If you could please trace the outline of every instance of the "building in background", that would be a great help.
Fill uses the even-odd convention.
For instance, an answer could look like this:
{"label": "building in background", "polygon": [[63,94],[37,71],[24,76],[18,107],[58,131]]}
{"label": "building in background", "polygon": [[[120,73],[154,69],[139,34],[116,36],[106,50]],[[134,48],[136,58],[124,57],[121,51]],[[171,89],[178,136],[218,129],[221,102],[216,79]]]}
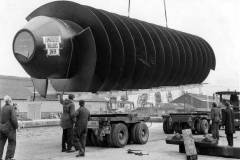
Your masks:
{"label": "building in background", "polygon": [[181,104],[183,108],[183,110],[186,110],[186,108],[191,108],[191,111],[193,108],[193,111],[210,111],[211,109],[212,103],[216,101],[215,100],[213,96],[210,96],[199,94],[186,93],[181,96],[177,98],[170,102],[176,104]]}
{"label": "building in background", "polygon": [[[46,118],[53,118],[57,116],[58,116],[62,109],[57,99],[57,98],[56,94],[52,94],[48,95],[46,99],[45,99],[41,97],[36,92],[34,95],[34,88],[32,82],[30,78],[10,76],[0,76],[0,106],[4,105],[3,99],[5,95],[9,95],[12,99],[14,103],[17,103],[19,119],[22,120],[32,120]],[[35,97],[35,101],[33,101],[34,96]]]}

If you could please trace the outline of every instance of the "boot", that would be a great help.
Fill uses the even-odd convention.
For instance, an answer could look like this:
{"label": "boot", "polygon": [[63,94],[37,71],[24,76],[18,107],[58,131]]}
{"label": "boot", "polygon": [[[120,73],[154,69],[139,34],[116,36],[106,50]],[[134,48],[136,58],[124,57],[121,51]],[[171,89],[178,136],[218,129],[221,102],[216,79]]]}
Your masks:
{"label": "boot", "polygon": [[83,153],[79,154],[77,154],[76,157],[84,157],[86,155]]}
{"label": "boot", "polygon": [[75,150],[69,149],[67,149],[66,152],[69,153],[75,152]]}

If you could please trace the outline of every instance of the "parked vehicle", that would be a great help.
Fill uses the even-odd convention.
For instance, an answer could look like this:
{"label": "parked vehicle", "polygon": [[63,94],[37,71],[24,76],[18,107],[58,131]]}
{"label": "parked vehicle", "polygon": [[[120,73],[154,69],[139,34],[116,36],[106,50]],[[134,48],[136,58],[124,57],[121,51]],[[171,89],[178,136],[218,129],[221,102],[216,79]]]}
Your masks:
{"label": "parked vehicle", "polygon": [[147,143],[149,135],[149,131],[147,125],[144,123],[149,120],[149,117],[141,117],[136,114],[129,113],[134,107],[134,102],[124,101],[115,102],[111,101],[105,101],[85,100],[85,106],[90,110],[91,114],[91,120],[89,121],[88,128],[87,145],[100,146],[123,147],[128,143],[143,144]]}
{"label": "parked vehicle", "polygon": [[182,131],[182,129],[191,128],[193,133],[198,134],[203,134],[209,132],[210,132],[210,112],[206,112],[208,111],[204,112],[200,112],[184,113],[171,113],[167,115],[163,115],[163,129],[164,133],[168,134],[177,133],[181,133]]}
{"label": "parked vehicle", "polygon": [[[207,130],[211,133],[210,116],[210,112],[206,111],[202,112],[198,112],[184,113],[172,113],[163,116],[163,127],[164,133],[168,134],[175,133],[173,132],[181,133],[181,130],[185,128],[191,128],[193,132],[194,133],[198,134],[202,134],[206,132]],[[240,119],[239,100],[239,96],[240,92],[234,91],[222,91],[214,93],[216,101],[221,108],[222,110],[222,116],[223,120],[225,118],[224,109],[226,108],[224,104],[227,102],[231,104],[234,112],[235,126],[236,130],[240,128]]]}

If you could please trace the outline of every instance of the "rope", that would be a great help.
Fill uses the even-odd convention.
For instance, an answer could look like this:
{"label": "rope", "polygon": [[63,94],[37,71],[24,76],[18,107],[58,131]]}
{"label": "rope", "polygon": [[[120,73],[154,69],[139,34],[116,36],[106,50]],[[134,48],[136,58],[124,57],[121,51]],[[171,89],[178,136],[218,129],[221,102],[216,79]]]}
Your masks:
{"label": "rope", "polygon": [[130,10],[131,4],[131,0],[129,0],[128,3],[128,19],[130,16]]}
{"label": "rope", "polygon": [[167,14],[166,5],[166,4],[165,0],[163,0],[164,4],[165,17],[166,25],[167,29],[168,27]]}

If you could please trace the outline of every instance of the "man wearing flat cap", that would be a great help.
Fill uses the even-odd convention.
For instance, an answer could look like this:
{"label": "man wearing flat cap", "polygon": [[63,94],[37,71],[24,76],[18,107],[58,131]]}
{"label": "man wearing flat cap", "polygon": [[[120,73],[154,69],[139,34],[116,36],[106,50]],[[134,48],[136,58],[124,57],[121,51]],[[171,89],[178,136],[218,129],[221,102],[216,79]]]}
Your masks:
{"label": "man wearing flat cap", "polygon": [[222,117],[221,109],[219,108],[215,102],[212,104],[211,114],[212,126],[212,132],[213,138],[219,140],[219,127]]}
{"label": "man wearing flat cap", "polygon": [[225,104],[226,108],[224,112],[225,116],[225,118],[224,118],[222,123],[223,123],[224,126],[225,124],[225,132],[228,143],[228,145],[232,147],[233,145],[233,135],[235,132],[234,116],[234,113],[229,102],[226,102]]}
{"label": "man wearing flat cap", "polygon": [[75,106],[73,100],[76,97],[72,94],[69,94],[68,97],[68,99],[63,100],[63,94],[61,94],[60,97],[60,103],[62,104],[63,108],[63,113],[61,117],[61,126],[63,130],[62,139],[62,152],[74,152],[74,150],[72,150],[73,142],[73,128],[75,121]]}
{"label": "man wearing flat cap", "polygon": [[82,100],[79,101],[79,106],[80,106],[76,111],[75,116],[76,114],[76,122],[74,130],[76,141],[76,145],[79,150],[79,153],[75,156],[78,157],[84,157],[85,155],[85,149],[87,134],[87,129],[88,121],[90,117],[90,113],[88,109],[86,108],[85,107],[85,102]]}

